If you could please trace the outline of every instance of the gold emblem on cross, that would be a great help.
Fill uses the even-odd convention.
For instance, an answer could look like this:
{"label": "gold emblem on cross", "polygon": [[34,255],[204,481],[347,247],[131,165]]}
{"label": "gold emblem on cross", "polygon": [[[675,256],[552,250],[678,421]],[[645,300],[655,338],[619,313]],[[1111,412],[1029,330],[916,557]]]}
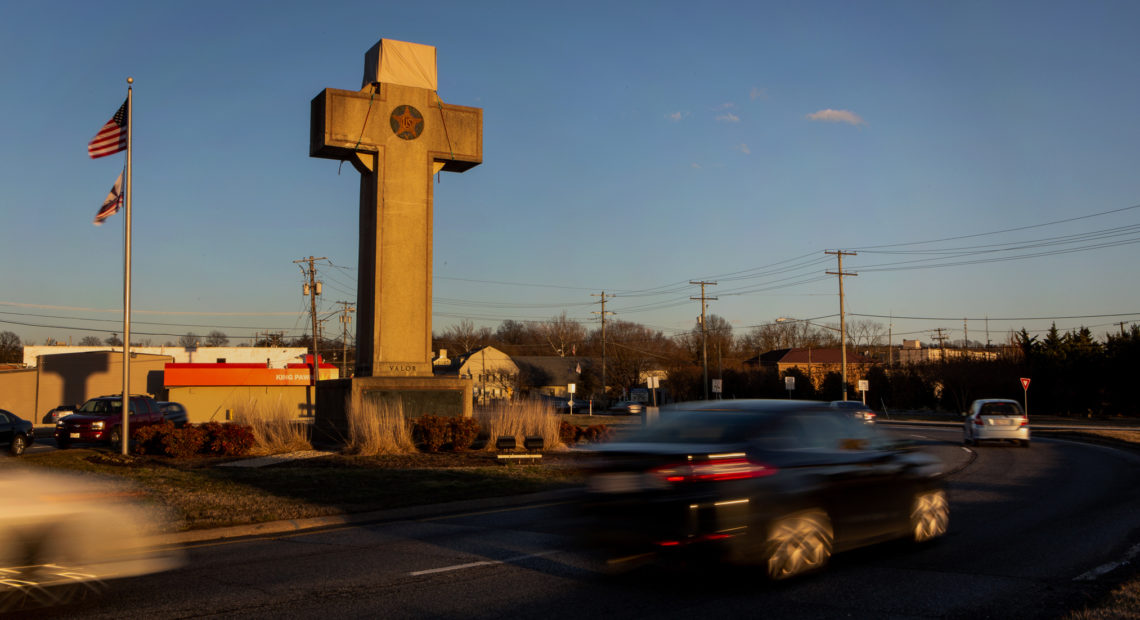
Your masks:
{"label": "gold emblem on cross", "polygon": [[390,126],[392,130],[400,139],[411,140],[418,138],[422,133],[424,126],[424,120],[422,114],[415,108],[409,105],[402,105],[396,107],[392,112],[390,116]]}

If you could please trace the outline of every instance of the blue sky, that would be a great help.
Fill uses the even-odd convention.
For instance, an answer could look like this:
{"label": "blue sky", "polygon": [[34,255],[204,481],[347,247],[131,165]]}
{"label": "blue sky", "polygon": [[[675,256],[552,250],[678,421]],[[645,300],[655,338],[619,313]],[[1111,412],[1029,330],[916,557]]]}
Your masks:
{"label": "blue sky", "polygon": [[838,302],[833,249],[858,252],[844,261],[848,313],[894,325],[894,334],[927,341],[936,327],[958,340],[968,317],[971,339],[981,340],[987,316],[991,340],[1002,341],[1009,329],[1090,326],[1098,335],[1140,318],[1136,268],[1140,245],[1140,65],[1140,4],[1133,2],[579,2],[575,3],[439,2],[10,2],[0,7],[0,105],[7,131],[0,148],[0,236],[7,265],[0,277],[0,326],[35,344],[121,330],[123,216],[96,229],[91,220],[122,166],[122,155],[89,160],[85,144],[121,103],[134,76],[133,333],[156,344],[219,328],[236,343],[265,328],[303,334],[308,324],[297,259],[324,255],[322,315],[355,298],[358,175],[348,166],[308,157],[309,101],[325,87],[358,89],[364,52],[381,37],[434,45],[438,48],[439,92],[444,101],[484,109],[484,163],[463,174],[443,174],[435,188],[435,327],[438,332],[464,317],[494,328],[502,319],[545,320],[564,311],[572,318],[592,321],[603,289],[616,316],[673,333],[691,328],[700,308],[689,280],[717,281],[709,311],[727,318],[740,332],[783,316],[837,321]]}

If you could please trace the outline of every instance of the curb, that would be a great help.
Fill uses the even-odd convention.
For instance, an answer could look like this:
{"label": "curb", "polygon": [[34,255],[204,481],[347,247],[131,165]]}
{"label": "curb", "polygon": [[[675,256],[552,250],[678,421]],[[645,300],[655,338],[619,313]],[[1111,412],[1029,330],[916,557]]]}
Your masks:
{"label": "curb", "polygon": [[275,535],[342,526],[426,519],[469,512],[505,509],[549,502],[565,502],[581,493],[580,488],[566,488],[523,495],[494,497],[412,506],[361,513],[342,514],[308,518],[267,522],[209,529],[193,530],[156,535],[151,541],[158,546],[177,546],[198,543]]}

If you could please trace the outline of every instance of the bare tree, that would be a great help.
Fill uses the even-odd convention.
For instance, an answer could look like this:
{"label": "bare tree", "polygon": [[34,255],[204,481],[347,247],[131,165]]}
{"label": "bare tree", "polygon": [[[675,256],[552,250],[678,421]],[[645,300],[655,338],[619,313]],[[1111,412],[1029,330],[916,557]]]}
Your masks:
{"label": "bare tree", "polygon": [[492,332],[489,327],[476,328],[472,320],[464,319],[445,330],[440,339],[449,345],[449,348],[461,355],[486,344],[491,340]]}
{"label": "bare tree", "polygon": [[14,363],[22,361],[23,349],[21,341],[18,335],[10,331],[4,331],[0,333],[0,362],[5,362]]}
{"label": "bare tree", "polygon": [[867,348],[881,346],[885,340],[886,330],[882,324],[868,319],[849,321],[847,325],[847,336],[850,343],[856,347]]}
{"label": "bare tree", "polygon": [[678,335],[675,340],[678,346],[688,351],[694,360],[698,362],[702,359],[702,338],[707,339],[707,347],[710,363],[715,365],[717,356],[726,357],[733,355],[735,343],[732,332],[732,325],[724,318],[715,314],[708,314],[706,318],[707,324],[703,334],[698,316],[696,324],[690,332]]}
{"label": "bare tree", "polygon": [[561,315],[554,317],[549,321],[538,325],[537,329],[556,354],[561,357],[575,354],[576,347],[584,341],[586,334],[585,328],[576,321],[570,320],[564,310]]}
{"label": "bare tree", "polygon": [[229,344],[229,338],[222,332],[218,330],[214,330],[209,333],[206,338],[206,345],[212,347],[223,347]]}
{"label": "bare tree", "polygon": [[179,338],[179,345],[188,348],[192,348],[198,346],[199,338],[196,334],[189,332]]}
{"label": "bare tree", "polygon": [[96,336],[89,335],[84,337],[77,343],[81,346],[99,346],[104,343]]}

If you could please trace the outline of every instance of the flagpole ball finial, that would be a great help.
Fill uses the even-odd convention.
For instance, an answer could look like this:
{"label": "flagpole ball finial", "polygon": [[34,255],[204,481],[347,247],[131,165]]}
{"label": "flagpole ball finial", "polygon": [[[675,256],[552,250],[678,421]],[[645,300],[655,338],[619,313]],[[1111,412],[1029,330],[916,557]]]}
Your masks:
{"label": "flagpole ball finial", "polygon": [[128,77],[127,79],[127,83],[129,84],[133,84],[133,77]]}

